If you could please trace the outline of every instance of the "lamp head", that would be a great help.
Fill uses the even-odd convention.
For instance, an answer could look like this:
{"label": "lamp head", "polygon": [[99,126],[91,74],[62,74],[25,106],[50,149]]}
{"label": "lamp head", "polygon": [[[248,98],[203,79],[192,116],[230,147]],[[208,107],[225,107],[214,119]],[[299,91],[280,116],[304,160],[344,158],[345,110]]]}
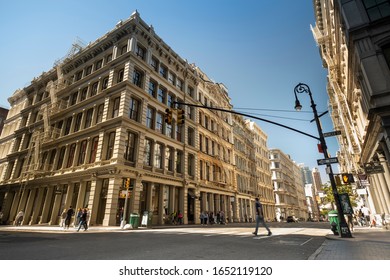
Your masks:
{"label": "lamp head", "polygon": [[295,107],[294,107],[296,111],[301,111],[302,107],[302,106],[297,98],[295,102]]}

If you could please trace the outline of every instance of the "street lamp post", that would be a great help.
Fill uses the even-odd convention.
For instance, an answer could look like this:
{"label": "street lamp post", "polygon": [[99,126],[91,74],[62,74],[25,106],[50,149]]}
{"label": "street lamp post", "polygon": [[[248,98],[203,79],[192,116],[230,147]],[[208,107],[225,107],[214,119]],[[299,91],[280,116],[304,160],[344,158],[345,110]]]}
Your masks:
{"label": "street lamp post", "polygon": [[[297,93],[304,93],[302,92],[308,93],[311,101],[311,105],[316,123],[319,135],[319,139],[325,159],[328,159],[329,157],[327,150],[327,147],[323,133],[319,117],[317,112],[316,105],[312,97],[312,94],[308,85],[300,83],[294,88],[295,99],[296,97],[295,104],[295,108],[298,112],[303,108],[299,101],[297,97]],[[340,199],[338,192],[331,165],[329,162],[327,165],[329,177],[331,184],[332,190],[336,205],[338,213],[338,217],[340,222],[340,236],[343,237],[351,238],[352,236],[351,232],[349,228],[345,219],[341,204]]]}

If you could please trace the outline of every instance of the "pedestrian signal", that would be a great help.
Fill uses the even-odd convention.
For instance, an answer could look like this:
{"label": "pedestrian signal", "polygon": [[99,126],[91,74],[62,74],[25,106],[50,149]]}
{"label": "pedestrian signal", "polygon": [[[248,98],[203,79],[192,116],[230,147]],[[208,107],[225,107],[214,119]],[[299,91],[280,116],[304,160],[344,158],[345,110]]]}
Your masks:
{"label": "pedestrian signal", "polygon": [[185,122],[185,113],[184,109],[178,109],[177,122],[179,124],[184,124]]}
{"label": "pedestrian signal", "polygon": [[165,123],[170,124],[171,126],[172,122],[172,109],[166,109],[165,112]]}
{"label": "pedestrian signal", "polygon": [[349,184],[354,182],[354,178],[352,174],[351,174],[346,173],[342,174],[342,182],[345,184]]}

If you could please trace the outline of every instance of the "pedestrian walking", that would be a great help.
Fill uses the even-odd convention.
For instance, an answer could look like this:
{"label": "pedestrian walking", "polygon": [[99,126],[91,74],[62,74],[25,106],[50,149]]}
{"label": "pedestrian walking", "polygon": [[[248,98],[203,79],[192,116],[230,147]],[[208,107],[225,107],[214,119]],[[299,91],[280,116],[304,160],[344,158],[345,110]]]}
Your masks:
{"label": "pedestrian walking", "polygon": [[83,212],[82,208],[78,208],[77,210],[76,217],[74,224],[75,228],[76,227],[79,225],[81,217]]}
{"label": "pedestrian walking", "polygon": [[86,231],[88,228],[87,222],[88,220],[88,211],[85,207],[82,212],[82,214],[80,220],[79,226],[77,232],[81,229],[82,225],[84,227],[84,231]]}
{"label": "pedestrian walking", "polygon": [[260,203],[259,198],[255,198],[256,202],[255,201],[256,213],[256,227],[254,232],[253,233],[256,237],[258,233],[258,229],[260,222],[265,227],[268,232],[268,236],[271,236],[272,234],[272,233],[265,222],[264,219],[262,204]]}
{"label": "pedestrian walking", "polygon": [[64,230],[65,228],[65,220],[67,216],[67,211],[68,210],[64,209],[61,215],[60,228],[61,226]]}
{"label": "pedestrian walking", "polygon": [[225,215],[223,211],[220,211],[220,224],[225,224]]}
{"label": "pedestrian walking", "polygon": [[181,226],[183,223],[183,215],[179,209],[177,217],[178,218],[178,222]]}
{"label": "pedestrian walking", "polygon": [[67,214],[65,220],[65,229],[69,229],[69,227],[73,214],[74,216],[74,211],[72,207],[71,205],[67,211]]}
{"label": "pedestrian walking", "polygon": [[22,222],[24,217],[24,212],[22,209],[17,215],[15,219],[15,226],[17,226],[21,225]]}

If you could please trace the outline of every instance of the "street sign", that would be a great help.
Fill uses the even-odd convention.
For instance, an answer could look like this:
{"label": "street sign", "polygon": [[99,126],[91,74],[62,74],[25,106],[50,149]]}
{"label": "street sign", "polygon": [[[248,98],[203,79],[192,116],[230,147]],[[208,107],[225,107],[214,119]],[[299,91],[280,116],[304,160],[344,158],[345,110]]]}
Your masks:
{"label": "street sign", "polygon": [[337,130],[339,131],[335,131],[324,133],[323,134],[324,137],[329,137],[339,135],[341,135],[341,131]]}
{"label": "street sign", "polygon": [[338,163],[338,158],[336,157],[332,157],[334,158],[321,159],[317,160],[317,164],[320,165],[324,165],[329,164]]}
{"label": "street sign", "polygon": [[384,169],[382,165],[380,164],[367,164],[367,166],[366,164],[364,168],[367,175],[368,174],[373,174],[380,173],[384,173]]}

